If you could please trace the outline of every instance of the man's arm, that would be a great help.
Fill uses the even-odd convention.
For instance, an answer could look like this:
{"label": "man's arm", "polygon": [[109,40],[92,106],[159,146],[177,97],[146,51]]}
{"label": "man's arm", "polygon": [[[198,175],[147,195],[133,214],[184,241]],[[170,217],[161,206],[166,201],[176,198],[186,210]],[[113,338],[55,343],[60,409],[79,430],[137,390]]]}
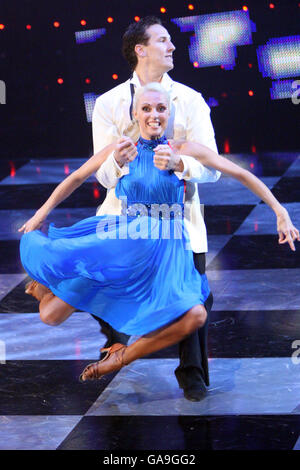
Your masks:
{"label": "man's arm", "polygon": [[[210,109],[200,93],[195,92],[188,106],[188,114],[186,134],[186,140],[188,141],[201,143],[215,152],[218,153],[214,131],[210,116]],[[194,183],[215,182],[220,178],[221,173],[214,169],[205,167],[205,166],[189,156],[185,155],[181,155],[181,159],[183,163],[184,169],[182,173],[176,172],[175,173],[179,179],[184,179]]]}
{"label": "man's arm", "polygon": [[[112,120],[111,111],[101,96],[96,101],[93,113],[92,122],[94,153],[98,152],[107,145],[117,141],[121,136],[116,126]],[[129,173],[129,169],[128,164],[124,164],[121,168],[114,157],[114,153],[112,152],[96,173],[96,177],[102,186],[109,188],[115,187],[117,185],[118,179],[124,175]]]}

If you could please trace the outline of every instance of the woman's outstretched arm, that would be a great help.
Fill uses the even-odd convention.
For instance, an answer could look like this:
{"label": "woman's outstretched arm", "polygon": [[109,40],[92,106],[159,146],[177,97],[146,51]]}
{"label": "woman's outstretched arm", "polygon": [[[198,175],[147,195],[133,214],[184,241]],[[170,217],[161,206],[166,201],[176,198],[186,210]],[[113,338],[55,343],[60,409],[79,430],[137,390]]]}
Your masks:
{"label": "woman's outstretched arm", "polygon": [[114,149],[116,144],[110,144],[93,156],[78,169],[72,173],[57,186],[48,199],[36,212],[33,217],[28,220],[18,231],[26,233],[39,228],[50,212],[70,195],[90,176],[99,169],[99,168],[108,156]]}
{"label": "woman's outstretched arm", "polygon": [[279,234],[279,244],[288,243],[293,251],[295,251],[294,240],[300,240],[299,230],[295,228],[290,219],[288,212],[279,202],[263,182],[250,172],[242,168],[238,165],[219,155],[201,144],[189,142],[178,141],[171,143],[177,152],[194,157],[204,165],[209,166],[222,172],[240,181],[245,186],[263,200],[275,213],[277,217],[277,230]]}

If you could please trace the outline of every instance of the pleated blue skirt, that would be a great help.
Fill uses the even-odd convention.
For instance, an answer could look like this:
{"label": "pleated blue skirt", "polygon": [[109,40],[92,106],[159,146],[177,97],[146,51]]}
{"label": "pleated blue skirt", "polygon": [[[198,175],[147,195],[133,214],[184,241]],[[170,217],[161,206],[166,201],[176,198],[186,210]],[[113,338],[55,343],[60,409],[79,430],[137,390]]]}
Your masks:
{"label": "pleated blue skirt", "polygon": [[63,228],[49,227],[48,236],[37,230],[23,235],[20,246],[20,254],[22,263],[29,276],[46,286],[57,296],[75,308],[88,312],[102,318],[118,331],[131,335],[142,335],[168,324],[178,318],[196,304],[204,304],[209,294],[209,286],[205,275],[200,275],[194,267],[193,254],[188,248],[189,240],[182,220],[172,219],[166,221],[149,217],[95,216],[81,221],[70,227]]}

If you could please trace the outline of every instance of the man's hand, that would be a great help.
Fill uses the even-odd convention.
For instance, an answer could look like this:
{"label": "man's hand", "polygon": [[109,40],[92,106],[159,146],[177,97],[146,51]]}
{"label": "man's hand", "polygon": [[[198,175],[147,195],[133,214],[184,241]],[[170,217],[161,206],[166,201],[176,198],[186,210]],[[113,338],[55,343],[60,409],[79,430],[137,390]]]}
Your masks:
{"label": "man's hand", "polygon": [[114,153],[114,157],[119,166],[122,167],[126,163],[132,162],[136,157],[137,156],[137,152],[136,147],[131,138],[127,137],[124,136],[117,141],[117,145],[115,150]]}
{"label": "man's hand", "polygon": [[173,170],[179,172],[184,172],[184,166],[180,156],[174,153],[170,146],[166,144],[159,144],[154,150],[154,159],[153,159],[155,167],[161,170]]}

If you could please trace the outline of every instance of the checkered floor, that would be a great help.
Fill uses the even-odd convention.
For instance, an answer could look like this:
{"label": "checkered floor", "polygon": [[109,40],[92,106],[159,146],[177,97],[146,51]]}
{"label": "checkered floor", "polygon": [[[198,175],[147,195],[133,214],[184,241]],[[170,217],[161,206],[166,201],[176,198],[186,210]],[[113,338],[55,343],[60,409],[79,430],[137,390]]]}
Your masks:
{"label": "checkered floor", "polygon": [[[207,273],[214,298],[209,332],[210,384],[208,395],[203,401],[195,403],[185,400],[172,372],[178,363],[176,346],[138,361],[97,383],[79,384],[78,377],[84,366],[97,358],[105,339],[99,331],[99,324],[86,312],[77,312],[59,327],[50,327],[40,322],[35,301],[23,293],[27,277],[20,263],[18,252],[19,236],[17,229],[44,201],[62,178],[81,164],[81,159],[52,160],[18,161],[16,173],[6,173],[5,165],[1,165],[0,203],[0,449],[33,449],[146,450],[257,449],[299,449],[300,442],[300,244],[295,253],[277,243],[275,216],[264,204],[236,181],[223,176],[218,183],[201,185],[199,189],[209,236],[209,252],[207,256]],[[296,226],[300,229],[300,156],[295,153],[266,153],[257,155],[240,154],[227,156],[260,177],[289,211]],[[91,178],[50,215],[49,220],[61,226],[70,225],[81,219],[95,214],[96,206],[102,202],[106,192]]]}

